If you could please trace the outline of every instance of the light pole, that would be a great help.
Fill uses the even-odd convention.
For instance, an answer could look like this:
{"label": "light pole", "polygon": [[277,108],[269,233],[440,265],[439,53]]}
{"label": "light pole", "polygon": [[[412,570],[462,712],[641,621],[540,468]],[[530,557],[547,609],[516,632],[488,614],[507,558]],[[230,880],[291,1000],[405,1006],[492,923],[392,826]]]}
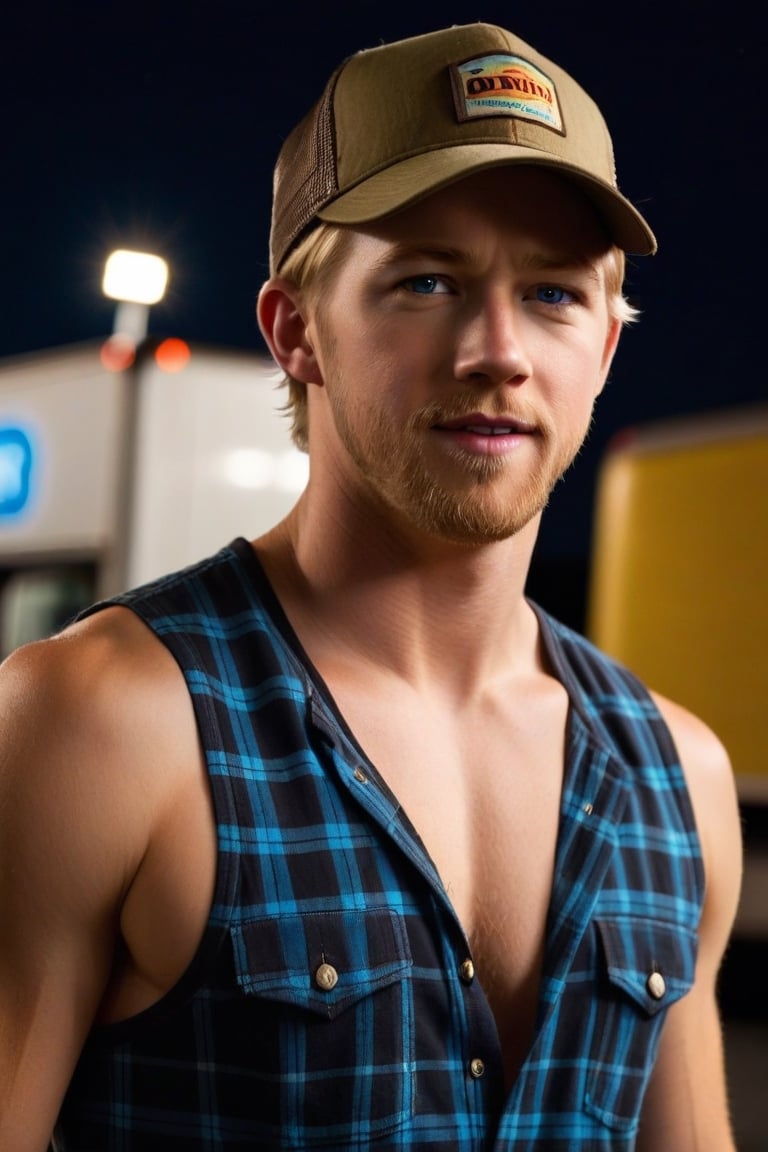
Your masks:
{"label": "light pole", "polygon": [[119,249],[111,253],[106,262],[102,282],[102,292],[109,298],[117,301],[112,332],[101,348],[100,356],[103,367],[118,374],[122,400],[121,438],[116,496],[117,515],[120,526],[111,555],[111,579],[114,586],[124,587],[133,522],[133,493],[131,478],[136,455],[136,445],[141,382],[137,367],[137,351],[147,336],[149,309],[163,298],[168,282],[168,265],[161,257],[148,253]]}

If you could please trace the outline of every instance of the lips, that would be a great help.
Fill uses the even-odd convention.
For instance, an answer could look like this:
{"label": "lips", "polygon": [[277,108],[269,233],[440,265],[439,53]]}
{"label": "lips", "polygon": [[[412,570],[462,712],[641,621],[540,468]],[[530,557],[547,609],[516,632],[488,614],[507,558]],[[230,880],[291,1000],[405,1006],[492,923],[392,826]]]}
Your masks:
{"label": "lips", "polygon": [[462,432],[474,435],[490,437],[531,434],[534,430],[533,426],[528,422],[508,417],[496,417],[490,418],[480,413],[472,414],[436,423],[431,426],[437,431]]}

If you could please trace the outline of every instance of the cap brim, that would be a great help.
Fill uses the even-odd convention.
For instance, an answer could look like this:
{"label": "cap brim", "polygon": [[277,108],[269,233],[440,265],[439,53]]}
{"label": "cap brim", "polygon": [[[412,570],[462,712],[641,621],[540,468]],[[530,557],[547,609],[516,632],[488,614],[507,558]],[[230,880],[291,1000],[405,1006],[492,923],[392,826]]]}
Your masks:
{"label": "cap brim", "polygon": [[405,159],[369,177],[318,210],[317,216],[326,222],[349,225],[366,223],[389,215],[472,173],[504,165],[532,165],[551,168],[577,183],[594,205],[613,242],[628,254],[651,255],[657,251],[657,243],[654,234],[638,210],[613,187],[547,153],[527,147],[497,143],[464,145],[430,151]]}

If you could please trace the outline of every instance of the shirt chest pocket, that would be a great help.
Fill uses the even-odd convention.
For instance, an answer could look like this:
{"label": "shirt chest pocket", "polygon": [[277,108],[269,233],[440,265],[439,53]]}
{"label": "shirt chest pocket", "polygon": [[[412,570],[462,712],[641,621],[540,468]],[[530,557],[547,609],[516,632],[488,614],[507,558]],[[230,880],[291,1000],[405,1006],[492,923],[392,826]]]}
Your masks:
{"label": "shirt chest pocket", "polygon": [[689,991],[694,981],[697,935],[680,926],[654,920],[627,916],[600,920],[597,925],[602,963],[600,990],[593,1007],[590,1054],[586,1100],[587,1110],[611,1128],[628,1131],[637,1126],[643,1096],[656,1054],[666,1010]]}
{"label": "shirt chest pocket", "polygon": [[241,1017],[233,1022],[239,1050],[229,1054],[249,1078],[253,1115],[250,1132],[261,1137],[260,1147],[304,1147],[314,1144],[365,1143],[403,1124],[413,1112],[414,1047],[410,949],[402,916],[389,908],[357,911],[338,910],[249,921],[231,931],[236,978],[246,998],[240,1001]]}

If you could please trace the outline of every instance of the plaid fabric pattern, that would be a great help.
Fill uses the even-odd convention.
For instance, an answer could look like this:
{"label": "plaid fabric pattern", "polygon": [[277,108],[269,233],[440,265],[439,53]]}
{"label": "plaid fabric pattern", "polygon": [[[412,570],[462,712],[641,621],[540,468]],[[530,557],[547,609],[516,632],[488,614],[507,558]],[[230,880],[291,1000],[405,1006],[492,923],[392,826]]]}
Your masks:
{"label": "plaid fabric pattern", "polygon": [[[666,1009],[691,987],[704,880],[692,813],[670,736],[650,697],[632,676],[538,609],[547,651],[572,700],[556,869],[534,1042],[512,1092],[505,1098],[496,1027],[478,980],[463,981],[461,967],[470,950],[435,870],[392,795],[354,741],[294,637],[248,544],[237,540],[213,558],[118,599],[143,618],[177,658],[191,693],[206,757],[218,825],[219,863],[214,905],[199,951],[181,982],[158,1004],[130,1021],[92,1031],[65,1100],[56,1133],[57,1152],[211,1152],[308,1148],[427,1152],[630,1152]],[[663,975],[665,995],[654,999],[649,975]]]}

